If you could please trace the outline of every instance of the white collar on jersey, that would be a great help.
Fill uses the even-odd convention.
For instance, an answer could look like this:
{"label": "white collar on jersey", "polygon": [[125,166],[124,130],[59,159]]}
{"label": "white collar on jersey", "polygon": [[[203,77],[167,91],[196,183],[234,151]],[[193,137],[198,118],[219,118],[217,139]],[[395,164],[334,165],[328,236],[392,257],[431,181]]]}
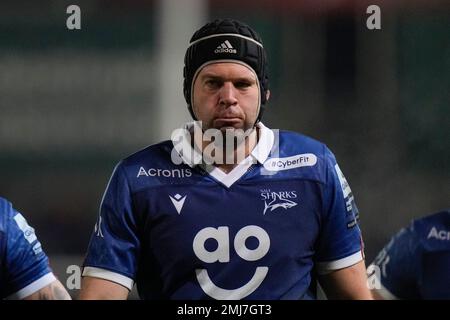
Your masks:
{"label": "white collar on jersey", "polygon": [[267,160],[275,140],[273,131],[260,122],[256,125],[260,130],[260,136],[257,144],[248,157],[238,164],[233,170],[228,173],[223,172],[222,170],[213,165],[203,164],[201,152],[196,148],[192,148],[190,141],[191,141],[191,132],[195,125],[199,125],[195,122],[189,122],[179,131],[176,134],[172,134],[172,140],[174,147],[174,149],[183,162],[191,167],[196,165],[200,165],[214,178],[226,186],[229,187],[246,173],[250,166],[257,161],[262,164]]}

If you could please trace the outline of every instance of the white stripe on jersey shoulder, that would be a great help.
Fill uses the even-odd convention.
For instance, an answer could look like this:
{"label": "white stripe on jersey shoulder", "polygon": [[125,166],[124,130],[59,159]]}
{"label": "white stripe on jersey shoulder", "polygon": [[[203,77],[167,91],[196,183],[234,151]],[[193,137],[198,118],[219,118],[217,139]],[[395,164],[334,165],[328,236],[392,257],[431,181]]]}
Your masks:
{"label": "white stripe on jersey shoulder", "polygon": [[344,268],[349,267],[363,260],[363,258],[361,250],[359,250],[359,251],[344,258],[338,260],[323,262],[318,262],[317,265],[317,270],[320,275],[328,274],[329,273],[335,270],[343,269]]}
{"label": "white stripe on jersey shoulder", "polygon": [[133,287],[134,283],[134,280],[121,274],[105,269],[94,267],[84,267],[83,271],[82,276],[87,276],[91,277],[98,278],[114,282],[121,285],[125,287],[129,290],[131,291]]}
{"label": "white stripe on jersey shoulder", "polygon": [[10,300],[18,300],[23,299],[30,295],[35,293],[50,284],[56,280],[57,280],[53,273],[51,272],[50,272],[23,288],[16,292],[17,293],[12,294],[5,299]]}

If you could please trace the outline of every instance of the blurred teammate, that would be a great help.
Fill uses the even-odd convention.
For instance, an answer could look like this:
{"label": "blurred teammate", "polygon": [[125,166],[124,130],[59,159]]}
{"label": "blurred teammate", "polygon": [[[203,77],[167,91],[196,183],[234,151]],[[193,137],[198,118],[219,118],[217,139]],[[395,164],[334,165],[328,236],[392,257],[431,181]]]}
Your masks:
{"label": "blurred teammate", "polygon": [[409,226],[399,231],[381,251],[373,262],[368,268],[369,277],[376,277],[376,281],[370,283],[381,283],[380,288],[372,290],[376,299],[450,299],[450,210],[445,210],[413,221]]}
{"label": "blurred teammate", "polygon": [[70,297],[60,282],[56,279],[51,270],[48,263],[48,259],[41,247],[33,228],[28,225],[24,217],[12,207],[11,203],[0,197],[0,299],[16,299],[39,300],[70,299]]}
{"label": "blurred teammate", "polygon": [[115,168],[102,201],[100,215],[92,236],[84,266],[81,299],[125,299],[135,282],[142,299],[315,299],[313,286],[317,272],[329,298],[356,299],[371,299],[370,291],[367,287],[361,235],[357,222],[358,214],[350,188],[333,155],[325,145],[310,138],[294,133],[269,129],[260,122],[264,105],[269,98],[266,54],[260,37],[248,25],[232,20],[217,20],[205,25],[193,35],[185,56],[184,93],[191,115],[202,123],[187,124],[185,128],[172,136],[172,140],[151,146],[121,161]]}

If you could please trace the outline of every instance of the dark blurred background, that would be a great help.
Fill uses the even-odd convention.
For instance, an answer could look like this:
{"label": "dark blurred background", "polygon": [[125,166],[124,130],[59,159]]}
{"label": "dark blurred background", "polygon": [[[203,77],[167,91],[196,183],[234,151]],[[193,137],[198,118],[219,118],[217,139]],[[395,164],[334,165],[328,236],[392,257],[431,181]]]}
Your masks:
{"label": "dark blurred background", "polygon": [[[0,196],[9,199],[34,227],[59,277],[64,281],[68,264],[80,264],[94,226],[101,197],[114,165],[122,158],[146,146],[168,138],[172,130],[190,119],[182,95],[182,70],[184,53],[193,31],[212,18],[229,17],[247,22],[259,32],[268,51],[272,97],[263,121],[269,127],[298,131],[324,142],[333,150],[351,186],[361,213],[361,225],[365,238],[367,262],[371,261],[393,233],[413,219],[450,206],[450,3],[446,1],[396,1],[232,0],[150,1],[138,0],[40,1],[0,1]],[[81,7],[81,30],[68,30],[66,9],[71,3]],[[368,30],[366,7],[376,3],[381,9],[381,30]]]}

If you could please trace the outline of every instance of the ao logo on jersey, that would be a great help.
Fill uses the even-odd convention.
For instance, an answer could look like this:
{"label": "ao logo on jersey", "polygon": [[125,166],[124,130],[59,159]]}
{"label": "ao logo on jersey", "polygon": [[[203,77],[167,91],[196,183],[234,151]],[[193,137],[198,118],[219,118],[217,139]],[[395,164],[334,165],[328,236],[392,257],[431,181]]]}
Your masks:
{"label": "ao logo on jersey", "polygon": [[[194,252],[199,259],[206,263],[226,263],[230,262],[230,235],[229,228],[225,226],[221,226],[217,228],[208,227],[201,230],[197,233],[193,241],[193,248]],[[244,285],[238,288],[231,290],[218,287],[210,278],[206,269],[197,269],[196,272],[197,279],[203,291],[209,296],[218,300],[232,300],[245,298],[257,289],[265,279],[269,268],[266,266],[258,266],[252,278]],[[265,256],[269,250],[270,246],[270,240],[269,236],[265,230],[255,225],[249,225],[239,230],[235,236],[233,241],[234,249],[239,257],[247,261],[255,261],[259,260]],[[209,251],[205,248],[205,244],[208,239],[213,239],[217,241],[217,248],[213,251]],[[249,249],[246,245],[246,240],[251,237],[255,237],[259,243],[255,249]]]}

